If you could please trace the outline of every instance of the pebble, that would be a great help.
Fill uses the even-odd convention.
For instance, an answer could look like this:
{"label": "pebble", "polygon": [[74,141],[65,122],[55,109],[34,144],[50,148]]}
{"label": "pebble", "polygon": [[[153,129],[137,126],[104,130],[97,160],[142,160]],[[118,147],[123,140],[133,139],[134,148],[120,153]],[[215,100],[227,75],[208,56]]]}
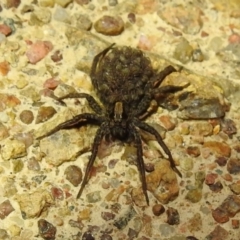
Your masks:
{"label": "pebble", "polygon": [[171,235],[175,232],[175,228],[174,227],[169,225],[170,224],[162,223],[164,224],[160,224],[159,228],[161,235],[161,236],[165,237],[169,237]]}
{"label": "pebble", "polygon": [[113,36],[119,35],[123,32],[124,28],[124,23],[121,17],[117,16],[108,16],[106,15],[102,17],[94,23],[94,27],[96,31],[104,35]]}
{"label": "pebble", "polygon": [[40,171],[41,167],[40,166],[39,161],[36,161],[38,160],[34,157],[31,157],[31,158],[27,160],[27,166],[29,170],[38,171]]}
{"label": "pebble", "polygon": [[68,7],[66,6],[74,0],[55,0],[55,3],[62,7]]}
{"label": "pebble", "polygon": [[80,167],[73,165],[68,166],[65,170],[64,173],[66,175],[66,179],[73,184],[73,186],[77,187],[82,181],[82,172],[81,168],[78,168]]}
{"label": "pebble", "polygon": [[82,238],[82,240],[95,240],[95,238],[90,231],[86,231],[88,232],[84,232]]}
{"label": "pebble", "polygon": [[236,133],[237,131],[236,125],[234,121],[230,119],[223,119],[221,122],[221,127],[222,131],[228,135],[229,136],[230,136]]}
{"label": "pebble", "polygon": [[178,225],[180,222],[180,217],[178,211],[176,209],[169,207],[166,212],[167,216],[167,223],[170,225]]}
{"label": "pebble", "polygon": [[106,234],[102,234],[104,235],[101,235],[100,240],[112,240],[113,239],[110,235]]}
{"label": "pebble", "polygon": [[26,124],[31,124],[33,122],[34,118],[33,112],[30,110],[24,110],[20,113],[19,117],[22,122]]}
{"label": "pebble", "polygon": [[201,50],[202,49],[194,49],[192,53],[192,61],[195,62],[202,62],[204,60],[204,56]]}
{"label": "pebble", "polygon": [[5,6],[7,9],[12,8],[16,8],[20,5],[21,1],[22,0],[6,0],[5,5]]}
{"label": "pebble", "polygon": [[222,156],[218,157],[215,161],[218,165],[223,167],[224,166],[227,164],[228,158],[224,157],[220,157]]}
{"label": "pebble", "polygon": [[15,159],[21,157],[26,156],[27,153],[25,144],[24,143],[24,142],[16,140],[17,139],[11,139],[7,138],[2,141],[1,142],[1,155],[3,159],[3,160],[7,161],[5,160]]}
{"label": "pebble", "polygon": [[193,50],[193,48],[185,38],[182,38],[180,42],[176,46],[173,55],[174,58],[181,62],[185,64],[189,62],[192,58]]}
{"label": "pebble", "polygon": [[240,194],[240,182],[238,181],[236,182],[235,182],[229,185],[230,188],[232,192],[238,195]]}
{"label": "pebble", "polygon": [[0,219],[2,219],[2,220],[6,218],[9,214],[15,210],[12,205],[10,201],[8,200],[3,201],[5,202],[0,203]]}
{"label": "pebble", "polygon": [[54,202],[50,193],[46,190],[39,188],[35,191],[30,193],[15,194],[15,199],[18,203],[20,207],[20,209],[22,213],[22,217],[25,219],[38,217],[51,206]]}
{"label": "pebble", "polygon": [[5,36],[9,36],[12,32],[12,30],[8,25],[4,24],[0,24],[0,33],[4,34]]}
{"label": "pebble", "polygon": [[50,223],[44,219],[39,219],[38,222],[38,226],[39,234],[43,239],[48,240],[54,240],[55,238],[55,237],[57,230],[55,226],[54,226]]}
{"label": "pebble", "polygon": [[133,207],[129,207],[129,209],[124,214],[114,221],[113,225],[119,229],[120,230],[124,229],[128,224],[128,223],[137,213],[134,209]]}
{"label": "pebble", "polygon": [[8,137],[9,135],[9,133],[7,128],[1,121],[0,124],[0,141]]}
{"label": "pebble", "polygon": [[188,147],[187,147],[186,151],[188,155],[192,156],[193,157],[198,157],[200,154],[201,153],[199,147],[197,146],[190,146]]}
{"label": "pebble", "polygon": [[[165,204],[174,199],[178,196],[179,191],[179,187],[177,179],[175,172],[171,168],[168,160],[161,160],[155,163],[155,170],[147,175],[146,177],[147,185],[148,190],[152,193],[157,200]],[[162,188],[168,189],[168,191],[162,193],[162,192],[157,191],[158,187],[159,189],[160,183]]]}
{"label": "pebble", "polygon": [[223,240],[227,239],[228,235],[229,235],[228,231],[224,229],[224,228],[219,225],[217,225],[211,233],[204,238],[207,240]]}
{"label": "pebble", "polygon": [[239,229],[240,225],[240,223],[239,219],[232,219],[232,228],[235,229]]}
{"label": "pebble", "polygon": [[225,111],[224,106],[222,106],[218,98],[212,98],[206,99],[193,94],[188,97],[184,100],[180,101],[180,106],[179,110],[177,114],[179,118],[186,119],[207,119],[220,118],[224,117],[225,113]]}
{"label": "pebble", "polygon": [[116,215],[114,213],[108,212],[101,212],[101,217],[106,221],[113,220],[114,219]]}
{"label": "pebble", "polygon": [[10,70],[10,66],[8,62],[6,61],[2,61],[4,62],[0,62],[0,72],[2,76],[6,76]]}
{"label": "pebble", "polygon": [[58,50],[54,51],[54,52],[51,56],[52,61],[57,63],[63,59],[63,58],[62,54],[60,50]]}
{"label": "pebble", "polygon": [[26,55],[30,63],[35,64],[43,59],[53,48],[53,44],[49,41],[42,41],[38,40],[30,46],[28,50],[26,51]]}
{"label": "pebble", "polygon": [[92,22],[87,14],[75,14],[73,19],[72,17],[71,22],[72,20],[73,24],[75,24],[77,28],[82,29],[87,31],[91,30],[92,26]]}
{"label": "pebble", "polygon": [[204,141],[203,148],[208,148],[214,153],[219,156],[230,157],[231,153],[231,149],[228,144],[222,142],[214,141],[206,141],[205,143]]}
{"label": "pebble", "polygon": [[191,233],[193,232],[200,231],[202,229],[203,225],[202,218],[200,213],[196,213],[193,215],[194,216],[190,218],[187,225],[188,229]]}
{"label": "pebble", "polygon": [[180,166],[183,170],[187,171],[191,171],[193,168],[193,160],[192,158],[188,158],[184,157],[180,162]]}
{"label": "pebble", "polygon": [[55,10],[54,14],[53,16],[54,20],[61,22],[68,23],[70,22],[70,17],[67,11],[62,7],[58,6]]}
{"label": "pebble", "polygon": [[216,183],[209,185],[209,188],[214,192],[220,192],[223,188],[223,186],[221,182],[219,181],[216,182]]}
{"label": "pebble", "polygon": [[169,131],[173,130],[176,126],[176,120],[171,117],[172,116],[166,115],[161,115],[159,119],[163,126],[167,131]]}
{"label": "pebble", "polygon": [[213,210],[212,211],[212,215],[216,222],[217,221],[219,223],[223,223],[228,222],[230,217],[234,217],[239,211],[240,213],[240,199],[238,196],[234,195],[229,195],[222,203],[220,206]]}
{"label": "pebble", "polygon": [[57,112],[56,111],[52,106],[41,106],[38,110],[38,111],[35,123],[37,124],[47,121],[53,117]]}
{"label": "pebble", "polygon": [[10,238],[6,230],[4,229],[0,229],[0,238],[4,240],[7,239],[9,239]]}
{"label": "pebble", "polygon": [[50,23],[52,15],[51,17],[51,11],[49,9],[45,8],[38,8],[37,10],[33,11],[30,15],[29,25],[38,26],[42,26],[46,24]]}
{"label": "pebble", "polygon": [[54,199],[61,200],[65,199],[64,198],[64,193],[62,189],[56,187],[52,187],[51,190],[52,195]]}
{"label": "pebble", "polygon": [[22,160],[20,159],[15,159],[17,160],[12,161],[12,168],[14,173],[17,173],[21,172],[24,166],[24,164]]}
{"label": "pebble", "polygon": [[102,197],[101,199],[101,191],[93,191],[95,192],[88,193],[86,196],[88,203],[95,203],[101,201]]}
{"label": "pebble", "polygon": [[205,179],[205,183],[208,185],[210,185],[214,184],[216,179],[217,179],[218,175],[219,174],[212,173],[210,173],[206,175]]}
{"label": "pebble", "polygon": [[198,188],[196,189],[190,189],[187,194],[185,198],[190,201],[190,202],[195,203],[199,202],[202,198],[202,189]]}
{"label": "pebble", "polygon": [[165,209],[163,205],[161,204],[155,204],[154,206],[153,204],[152,211],[155,216],[159,216],[166,211],[165,210]]}
{"label": "pebble", "polygon": [[136,15],[133,13],[129,13],[127,17],[128,17],[129,22],[133,24],[136,22]]}
{"label": "pebble", "polygon": [[38,91],[37,93],[36,87],[32,86],[29,86],[20,91],[20,94],[25,97],[29,98],[34,102],[36,102],[40,100],[41,98],[40,94],[39,93]]}
{"label": "pebble", "polygon": [[21,101],[15,96],[11,94],[8,94],[0,93],[0,100],[1,98],[0,106],[0,110],[1,112],[7,108],[11,108],[15,107],[20,104],[21,104]]}
{"label": "pebble", "polygon": [[184,33],[193,35],[198,33],[201,29],[203,24],[201,19],[202,11],[197,7],[186,5],[185,6],[181,5],[176,5],[178,6],[171,7],[171,6],[167,7],[162,10],[158,11],[158,15],[164,20],[174,27],[178,28],[179,29],[184,32]]}
{"label": "pebble", "polygon": [[230,158],[227,163],[227,169],[230,174],[238,174],[240,171],[240,159],[236,158]]}

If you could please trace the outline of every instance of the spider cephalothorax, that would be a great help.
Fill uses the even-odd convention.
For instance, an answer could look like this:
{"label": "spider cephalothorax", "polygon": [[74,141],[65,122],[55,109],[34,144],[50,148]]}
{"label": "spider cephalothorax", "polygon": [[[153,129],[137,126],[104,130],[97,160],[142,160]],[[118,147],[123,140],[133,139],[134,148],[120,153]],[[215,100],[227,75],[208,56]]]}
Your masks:
{"label": "spider cephalothorax", "polygon": [[149,199],[147,193],[147,186],[146,182],[141,139],[138,129],[141,129],[154,135],[157,141],[168,156],[172,168],[180,177],[181,174],[176,167],[170,151],[163,141],[158,132],[152,127],[141,120],[151,114],[153,110],[151,103],[155,95],[164,94],[182,90],[184,87],[172,86],[159,87],[164,78],[176,70],[171,66],[166,67],[163,71],[157,72],[153,70],[150,60],[144,56],[142,51],[128,47],[113,47],[113,44],[95,56],[91,69],[90,76],[97,95],[102,104],[102,107],[91,95],[84,93],[72,93],[57,99],[62,102],[63,99],[70,98],[86,98],[90,106],[95,113],[82,113],[67,121],[62,123],[46,134],[38,139],[48,136],[57,131],[65,128],[74,127],[83,122],[93,121],[100,126],[94,139],[92,151],[86,170],[81,187],[77,196],[79,199],[85,186],[89,179],[91,169],[97,154],[98,147],[104,137],[123,140],[123,141],[131,139],[135,144],[137,148],[137,164],[140,172],[142,187],[147,203],[149,204]]}

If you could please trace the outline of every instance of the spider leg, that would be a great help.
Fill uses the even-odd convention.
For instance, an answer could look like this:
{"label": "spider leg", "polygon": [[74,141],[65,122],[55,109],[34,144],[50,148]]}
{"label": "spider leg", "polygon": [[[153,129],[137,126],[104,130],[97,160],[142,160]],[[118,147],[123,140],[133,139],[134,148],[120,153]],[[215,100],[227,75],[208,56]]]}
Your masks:
{"label": "spider leg", "polygon": [[134,125],[142,129],[143,130],[148,132],[155,136],[155,137],[157,141],[164,151],[168,156],[168,159],[170,163],[172,169],[181,177],[182,177],[182,175],[178,169],[177,169],[175,164],[171,153],[167,146],[164,142],[162,138],[158,132],[152,127],[146,123],[139,120],[135,118],[134,121]]}
{"label": "spider leg", "polygon": [[140,136],[136,128],[133,125],[129,127],[131,128],[130,130],[132,133],[134,137],[134,142],[136,143],[137,149],[137,165],[140,173],[140,177],[141,179],[143,192],[145,196],[147,204],[148,206],[149,204],[149,200],[147,192],[147,186],[145,172],[143,157],[142,144]]}
{"label": "spider leg", "polygon": [[108,126],[106,125],[109,123],[104,122],[100,127],[97,132],[95,136],[93,144],[92,153],[89,160],[81,186],[81,187],[77,195],[77,199],[80,198],[83,191],[89,179],[91,169],[95,160],[97,154],[98,148],[104,135],[108,134],[108,130],[107,132],[106,130]]}
{"label": "spider leg", "polygon": [[153,83],[152,87],[153,85],[153,88],[157,88],[159,85],[160,87],[160,85],[166,77],[167,76],[171,74],[173,72],[177,72],[177,70],[172,66],[170,65],[168,66],[163,70],[160,72],[155,76],[154,77],[151,81]]}
{"label": "spider leg", "polygon": [[94,86],[96,85],[95,78],[95,76],[94,78],[97,66],[98,63],[100,58],[104,57],[109,50],[116,44],[114,43],[112,44],[101,52],[94,57],[90,73],[90,76],[92,80]]}
{"label": "spider leg", "polygon": [[60,103],[64,102],[61,100],[65,99],[70,98],[86,98],[88,102],[90,107],[91,107],[94,112],[101,115],[102,113],[102,109],[95,99],[90,95],[86,93],[82,93],[74,92],[75,93],[70,93],[62,97],[56,98],[54,99],[60,102]]}
{"label": "spider leg", "polygon": [[62,129],[69,128],[73,127],[79,124],[79,123],[91,120],[97,122],[99,124],[101,124],[103,122],[103,118],[97,115],[89,113],[84,113],[75,116],[71,119],[64,122],[58,125],[50,131],[42,136],[38,137],[37,139],[39,140],[44,138]]}

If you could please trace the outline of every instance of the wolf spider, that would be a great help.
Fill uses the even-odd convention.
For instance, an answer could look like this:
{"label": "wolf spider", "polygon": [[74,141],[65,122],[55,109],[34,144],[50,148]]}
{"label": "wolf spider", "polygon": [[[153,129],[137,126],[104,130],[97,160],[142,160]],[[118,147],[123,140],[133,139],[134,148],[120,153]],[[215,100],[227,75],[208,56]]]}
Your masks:
{"label": "wolf spider", "polygon": [[61,101],[68,98],[86,98],[91,108],[95,113],[82,113],[60,124],[49,132],[38,138],[41,139],[54,133],[64,128],[75,127],[83,122],[96,124],[100,126],[97,131],[93,143],[92,151],[80,189],[76,198],[80,197],[90,177],[90,173],[96,157],[99,146],[103,137],[117,139],[124,141],[131,141],[136,145],[137,151],[137,163],[142,184],[142,189],[146,199],[147,204],[149,205],[149,200],[147,192],[141,137],[138,128],[148,132],[153,135],[168,157],[172,169],[180,176],[182,175],[176,167],[171,153],[158,132],[153,127],[142,121],[154,111],[154,98],[160,95],[164,96],[181,90],[186,86],[174,86],[170,85],[162,87],[159,87],[167,75],[176,71],[172,66],[168,66],[164,70],[157,72],[152,68],[150,60],[143,55],[142,51],[128,47],[113,47],[114,43],[94,57],[90,73],[93,86],[103,106],[100,106],[98,102],[90,95],[86,93],[71,93],[65,96],[55,99],[63,103],[65,102]]}

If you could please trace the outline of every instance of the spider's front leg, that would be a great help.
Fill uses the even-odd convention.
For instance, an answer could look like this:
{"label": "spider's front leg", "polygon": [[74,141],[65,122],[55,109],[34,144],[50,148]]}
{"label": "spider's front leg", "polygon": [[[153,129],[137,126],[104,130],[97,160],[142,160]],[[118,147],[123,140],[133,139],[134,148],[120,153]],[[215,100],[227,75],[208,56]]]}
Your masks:
{"label": "spider's front leg", "polygon": [[177,169],[171,153],[167,146],[164,142],[162,138],[158,132],[152,127],[146,123],[139,120],[135,118],[134,121],[134,125],[138,127],[143,130],[148,132],[155,136],[155,137],[157,141],[164,151],[167,156],[170,163],[172,169],[181,177],[183,177],[182,176],[181,172]]}
{"label": "spider's front leg", "polygon": [[40,140],[46,137],[51,135],[56,132],[62,129],[71,128],[72,128],[76,126],[81,123],[89,121],[93,121],[97,123],[99,125],[103,122],[103,118],[97,115],[89,113],[85,113],[74,116],[72,119],[71,119],[64,122],[58,125],[50,131],[45,134],[44,135],[37,138],[39,140]]}
{"label": "spider's front leg", "polygon": [[60,97],[59,98],[55,96],[55,98],[53,98],[61,103],[64,103],[63,100],[69,98],[86,98],[88,102],[90,107],[91,107],[94,112],[100,115],[102,114],[102,109],[96,100],[90,95],[86,93],[82,93],[74,92],[75,93],[70,93],[64,96]]}

